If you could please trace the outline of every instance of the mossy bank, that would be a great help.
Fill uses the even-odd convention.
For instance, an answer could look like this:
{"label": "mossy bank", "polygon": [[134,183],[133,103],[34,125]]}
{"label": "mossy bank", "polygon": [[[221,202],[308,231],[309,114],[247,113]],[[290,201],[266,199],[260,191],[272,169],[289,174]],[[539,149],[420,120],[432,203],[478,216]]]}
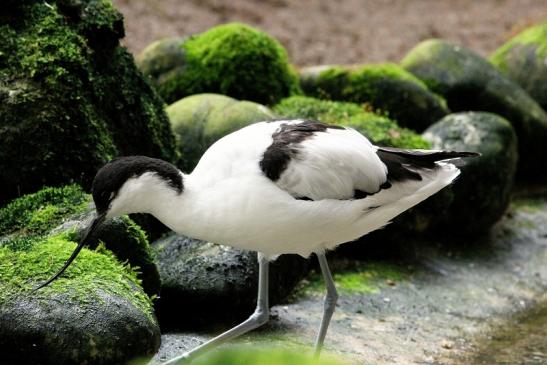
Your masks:
{"label": "mossy bank", "polygon": [[118,43],[124,34],[122,16],[115,10],[110,1],[74,0],[54,0],[49,2],[35,1],[7,2],[0,16],[0,139],[0,171],[0,204],[46,185],[60,185],[76,181],[88,189],[97,169],[113,157],[123,154],[143,154],[175,162],[178,158],[172,133],[160,99],[145,81],[134,64],[132,56]]}
{"label": "mossy bank", "polygon": [[[77,184],[58,188],[44,188],[36,193],[27,195],[17,199],[0,209],[0,244],[14,242],[18,244],[43,241],[48,236],[63,234],[66,238],[72,241],[78,241],[89,225],[95,213],[90,194],[85,193]],[[92,249],[97,248],[101,242],[115,255],[120,262],[126,262],[137,270],[139,280],[148,295],[159,295],[160,285],[159,274],[154,261],[146,235],[139,226],[126,216],[108,220],[94,233],[89,242]],[[67,259],[70,254],[62,258]]]}

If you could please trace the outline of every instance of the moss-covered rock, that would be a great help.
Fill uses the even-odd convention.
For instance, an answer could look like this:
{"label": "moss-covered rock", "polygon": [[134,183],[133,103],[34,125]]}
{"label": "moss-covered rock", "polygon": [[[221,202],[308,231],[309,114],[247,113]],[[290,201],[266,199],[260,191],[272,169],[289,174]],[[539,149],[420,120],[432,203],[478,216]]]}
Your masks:
{"label": "moss-covered rock", "polygon": [[[162,326],[177,327],[184,325],[201,325],[221,320],[233,323],[242,320],[251,314],[256,304],[258,275],[258,264],[255,252],[243,251],[232,248],[172,234],[153,243],[152,247],[157,258],[162,282],[162,294],[157,304],[157,312]],[[270,304],[274,305],[288,295],[308,270],[307,260],[295,255],[283,255],[270,264]],[[222,302],[222,310],[218,310],[218,304]]]}
{"label": "moss-covered rock", "polygon": [[479,152],[482,156],[475,158],[467,159],[461,169],[461,175],[452,187],[454,198],[443,220],[443,229],[460,234],[473,234],[487,231],[504,213],[509,203],[518,158],[516,133],[508,121],[494,114],[482,112],[469,112],[449,115],[425,131],[424,137],[429,140],[436,149]]}
{"label": "moss-covered rock", "polygon": [[378,64],[347,66],[324,66],[305,68],[300,71],[300,81],[302,89],[306,95],[329,100],[334,100],[368,104],[371,109],[384,114],[397,121],[399,125],[420,131],[437,121],[448,113],[445,100],[441,97],[429,91],[425,84],[410,73],[395,64],[386,63]]}
{"label": "moss-covered rock", "polygon": [[78,258],[63,276],[38,292],[32,289],[55,273],[74,249],[76,245],[65,234],[46,238],[16,238],[0,243],[0,348],[3,363],[14,364],[116,364],[124,363],[133,357],[150,356],[158,349],[160,342],[160,333],[150,299],[141,289],[135,272],[118,262],[111,253],[101,247],[97,253],[84,248]]}
{"label": "moss-covered rock", "polygon": [[115,155],[144,154],[175,162],[178,158],[172,133],[160,99],[145,81],[134,64],[132,56],[118,44],[123,34],[122,16],[113,7],[110,1],[81,0],[53,0],[48,2],[38,1],[11,2],[0,16],[0,141],[0,204],[25,193],[32,192],[45,185],[61,185],[70,182],[78,182],[88,189],[96,170]]}
{"label": "moss-covered rock", "polygon": [[497,114],[507,119],[513,126],[519,139],[519,157],[518,176],[522,179],[534,180],[547,177],[547,159],[538,156],[547,156],[547,113],[517,84],[506,77],[488,62],[469,50],[440,40],[429,40],[421,43],[408,53],[402,62],[403,67],[411,72],[427,84],[429,88],[445,97],[449,107],[453,111],[485,111]]}
{"label": "moss-covered rock", "polygon": [[490,61],[501,71],[510,78],[516,82],[526,91],[542,106],[544,110],[547,110],[547,21],[538,25],[531,27],[520,33],[508,41],[492,54]]}
{"label": "moss-covered rock", "polygon": [[355,103],[321,100],[311,97],[296,96],[284,99],[273,108],[274,112],[282,117],[293,118],[302,118],[318,120],[329,124],[342,125],[354,128],[366,136],[375,144],[385,146],[411,148],[428,148],[429,144],[420,136],[414,132],[408,129],[399,127],[396,122],[386,117],[375,114],[367,110],[366,107]]}
{"label": "moss-covered rock", "polygon": [[89,208],[90,200],[90,196],[84,192],[80,186],[76,185],[69,185],[59,188],[45,188],[33,194],[29,194],[17,199],[0,209],[0,236],[14,235],[23,236],[32,236],[43,235],[64,221],[68,216],[84,212]]}
{"label": "moss-covered rock", "polygon": [[[45,188],[33,194],[29,194],[17,199],[0,209],[0,243],[14,239],[23,240],[30,240],[52,234],[67,233],[75,241],[79,240],[95,215],[91,196],[87,194],[77,184],[58,188]],[[151,296],[159,294],[161,284],[158,271],[153,259],[148,241],[144,232],[129,217],[120,217],[106,221],[91,238],[91,248],[96,248],[101,242],[114,253],[120,262],[126,262],[139,272],[138,276],[146,293]]]}
{"label": "moss-covered rock", "polygon": [[[105,221],[101,225],[91,236],[89,242],[89,249],[96,249],[100,244],[104,244],[106,248],[112,252],[120,262],[127,262],[130,266],[136,270],[143,289],[148,295],[152,297],[160,294],[161,282],[158,269],[149,244],[146,233],[131,219],[127,216],[113,218]],[[95,215],[95,210],[92,205],[88,210],[81,214],[74,215],[67,218],[61,226],[55,228],[52,232],[54,234],[67,231],[71,232],[71,237],[78,241],[82,238],[86,230],[91,223]]]}
{"label": "moss-covered rock", "polygon": [[[143,66],[142,70],[158,82],[156,86],[160,94],[167,103],[172,103],[186,96],[205,92],[225,94],[238,99],[249,100],[268,105],[276,102],[284,97],[300,92],[297,75],[288,63],[287,53],[277,40],[265,33],[240,23],[232,23],[214,27],[203,33],[190,37],[179,45],[183,49],[178,53],[174,51],[177,41],[152,44],[139,58]],[[164,74],[147,73],[154,70],[148,66],[162,64],[164,61],[168,64]],[[170,61],[177,59],[178,63],[174,64]]]}
{"label": "moss-covered rock", "polygon": [[252,123],[265,120],[271,119],[275,116],[267,107],[250,101],[241,101],[219,94],[197,94],[182,99],[170,105],[166,110],[174,132],[179,141],[179,146],[183,159],[180,166],[184,171],[190,172],[195,166],[205,151],[217,140],[228,134]]}
{"label": "moss-covered rock", "polygon": [[178,77],[186,71],[186,53],[183,46],[187,38],[185,37],[172,37],[159,40],[147,46],[136,58],[136,64],[143,74],[146,75],[154,87],[159,89],[161,85],[170,79]]}

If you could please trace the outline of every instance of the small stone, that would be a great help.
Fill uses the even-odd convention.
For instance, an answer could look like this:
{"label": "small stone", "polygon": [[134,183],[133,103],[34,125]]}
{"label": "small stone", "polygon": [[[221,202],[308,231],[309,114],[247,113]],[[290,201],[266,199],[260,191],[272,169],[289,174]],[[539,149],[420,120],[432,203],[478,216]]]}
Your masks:
{"label": "small stone", "polygon": [[386,282],[387,285],[391,286],[395,286],[396,284],[396,282],[395,281],[391,279],[387,279]]}
{"label": "small stone", "polygon": [[441,342],[441,347],[448,350],[452,349],[454,347],[454,343],[451,341],[444,339]]}

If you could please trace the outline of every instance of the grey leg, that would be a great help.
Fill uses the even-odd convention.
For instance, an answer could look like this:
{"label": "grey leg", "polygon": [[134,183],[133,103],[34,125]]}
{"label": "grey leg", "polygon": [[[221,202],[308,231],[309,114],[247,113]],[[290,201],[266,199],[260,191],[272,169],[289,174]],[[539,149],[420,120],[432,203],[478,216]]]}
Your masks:
{"label": "grey leg", "polygon": [[324,252],[316,252],[325,282],[327,291],[324,302],[324,311],[319,331],[316,339],[315,348],[315,358],[319,357],[330,321],[335,309],[335,307],[338,297],[338,295]]}
{"label": "grey leg", "polygon": [[258,253],[259,273],[257,306],[254,312],[246,321],[193,349],[180,356],[174,358],[163,364],[166,365],[172,365],[188,363],[194,358],[229,340],[235,338],[264,324],[269,320],[269,302],[268,295],[269,289],[268,285],[269,277],[269,262],[263,255]]}

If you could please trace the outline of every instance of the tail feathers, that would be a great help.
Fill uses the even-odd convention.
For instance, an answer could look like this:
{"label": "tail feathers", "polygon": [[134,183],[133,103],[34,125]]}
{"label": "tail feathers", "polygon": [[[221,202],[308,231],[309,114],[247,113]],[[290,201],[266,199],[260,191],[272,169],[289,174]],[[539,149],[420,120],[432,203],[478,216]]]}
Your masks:
{"label": "tail feathers", "polygon": [[480,153],[472,152],[445,151],[441,150],[430,150],[408,149],[402,149],[387,147],[378,147],[378,151],[379,151],[407,158],[411,160],[418,161],[424,163],[433,163],[439,161],[457,158],[468,157],[475,157],[480,156]]}
{"label": "tail feathers", "polygon": [[433,169],[439,166],[436,162],[450,160],[450,164],[461,165],[459,158],[466,157],[471,157],[480,156],[480,153],[470,152],[442,151],[436,150],[418,150],[402,149],[387,147],[378,147],[377,154],[386,166],[388,171],[388,181],[423,180],[419,170],[426,169]]}

